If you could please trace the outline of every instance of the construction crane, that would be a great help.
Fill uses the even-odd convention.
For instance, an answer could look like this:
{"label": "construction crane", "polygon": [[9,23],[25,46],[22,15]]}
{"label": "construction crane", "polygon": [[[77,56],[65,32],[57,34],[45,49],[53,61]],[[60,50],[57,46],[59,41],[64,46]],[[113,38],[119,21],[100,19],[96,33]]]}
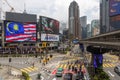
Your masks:
{"label": "construction crane", "polygon": [[15,13],[15,9],[11,6],[7,0],[1,0],[1,4],[0,11],[0,19],[4,19],[5,17],[5,12],[6,12],[2,7],[2,5],[7,4],[5,5],[9,5],[7,6],[11,8],[10,9],[9,12],[13,12],[14,11]]}
{"label": "construction crane", "polygon": [[14,11],[15,13],[15,9],[9,4],[7,0],[4,0],[11,9],[10,8],[10,12]]}

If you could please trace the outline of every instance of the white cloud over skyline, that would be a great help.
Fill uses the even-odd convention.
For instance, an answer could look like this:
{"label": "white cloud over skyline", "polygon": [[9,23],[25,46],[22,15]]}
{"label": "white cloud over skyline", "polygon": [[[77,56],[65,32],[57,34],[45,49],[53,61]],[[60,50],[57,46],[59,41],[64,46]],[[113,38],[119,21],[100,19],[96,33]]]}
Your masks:
{"label": "white cloud over skyline", "polygon": [[[53,18],[59,20],[59,21],[68,22],[68,9],[70,4],[73,0],[7,0],[10,5],[14,8],[16,12],[20,12],[24,10],[24,4],[25,2],[27,12],[32,14],[36,14],[41,16],[45,16]],[[80,12],[80,16],[87,16],[88,20],[88,22],[89,24],[91,20],[95,19],[99,19],[99,0],[75,0],[78,3]],[[2,9],[3,7],[5,11],[10,11],[10,7],[5,3],[4,3]],[[2,1],[4,2],[4,0]]]}

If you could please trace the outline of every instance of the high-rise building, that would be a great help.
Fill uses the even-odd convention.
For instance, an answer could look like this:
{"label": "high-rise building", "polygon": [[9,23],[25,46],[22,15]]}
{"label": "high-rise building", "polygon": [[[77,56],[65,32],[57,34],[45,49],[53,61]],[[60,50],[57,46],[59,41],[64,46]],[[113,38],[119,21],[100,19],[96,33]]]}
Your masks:
{"label": "high-rise building", "polygon": [[85,39],[87,36],[87,28],[86,30],[87,22],[87,16],[83,16],[81,17],[80,18],[80,23],[82,30],[82,39]]}
{"label": "high-rise building", "polygon": [[92,20],[91,23],[91,30],[92,34],[90,35],[94,36],[99,34],[100,32],[100,24],[99,20]]}
{"label": "high-rise building", "polygon": [[69,35],[72,35],[74,39],[77,38],[81,39],[81,31],[80,27],[81,29],[80,25],[79,12],[79,7],[76,1],[74,1],[70,3],[69,10],[69,23],[68,21],[69,25]]}
{"label": "high-rise building", "polygon": [[0,48],[2,45],[2,24],[3,24],[1,20],[0,21]]}
{"label": "high-rise building", "polygon": [[100,0],[100,34],[102,34],[110,31],[109,22],[109,0]]}
{"label": "high-rise building", "polygon": [[60,30],[59,28],[61,34],[62,32],[63,34],[63,30],[67,28],[67,24],[65,22],[61,22],[60,25]]}
{"label": "high-rise building", "polygon": [[2,15],[2,0],[0,0],[0,20],[2,20],[2,17],[1,19]]}
{"label": "high-rise building", "polygon": [[86,28],[87,30],[87,38],[90,38],[91,36],[91,25],[89,24],[88,23]]}
{"label": "high-rise building", "polygon": [[68,28],[66,28],[63,30],[63,34],[66,39],[68,39]]}

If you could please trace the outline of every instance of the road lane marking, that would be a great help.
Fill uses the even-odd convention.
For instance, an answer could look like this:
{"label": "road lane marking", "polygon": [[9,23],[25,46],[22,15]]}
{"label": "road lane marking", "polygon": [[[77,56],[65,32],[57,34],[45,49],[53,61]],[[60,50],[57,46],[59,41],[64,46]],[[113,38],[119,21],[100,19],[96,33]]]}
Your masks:
{"label": "road lane marking", "polygon": [[67,64],[65,64],[64,67],[65,70],[67,68]]}
{"label": "road lane marking", "polygon": [[21,69],[22,72],[29,73],[25,70]]}
{"label": "road lane marking", "polygon": [[114,76],[109,70],[108,72],[113,78]]}
{"label": "road lane marking", "polygon": [[29,75],[32,76],[37,74],[39,73],[34,73],[32,74]]}
{"label": "road lane marking", "polygon": [[28,67],[29,70],[34,71],[34,68],[32,67]]}
{"label": "road lane marking", "polygon": [[54,80],[56,80],[56,78],[51,79]]}
{"label": "road lane marking", "polygon": [[61,64],[59,64],[56,68],[62,67],[61,66]]}
{"label": "road lane marking", "polygon": [[28,71],[26,72],[30,72],[32,71],[27,68],[24,68],[22,69]]}

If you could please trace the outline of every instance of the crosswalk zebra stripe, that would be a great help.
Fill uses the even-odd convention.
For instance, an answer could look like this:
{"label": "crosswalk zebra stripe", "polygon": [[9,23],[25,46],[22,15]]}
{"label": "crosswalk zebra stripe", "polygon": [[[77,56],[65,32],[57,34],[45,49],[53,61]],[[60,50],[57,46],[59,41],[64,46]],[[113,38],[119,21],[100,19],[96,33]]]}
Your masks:
{"label": "crosswalk zebra stripe", "polygon": [[19,69],[23,72],[27,72],[25,73],[31,72],[39,69],[35,67],[27,67],[25,68]]}
{"label": "crosswalk zebra stripe", "polygon": [[104,69],[106,67],[114,67],[115,65],[111,63],[104,63],[103,65]]}
{"label": "crosswalk zebra stripe", "polygon": [[24,70],[28,72],[30,72],[32,71],[26,68],[21,69]]}
{"label": "crosswalk zebra stripe", "polygon": [[32,71],[36,70],[36,69],[32,67],[28,67],[28,69],[30,69]]}
{"label": "crosswalk zebra stripe", "polygon": [[26,70],[22,69],[20,70],[23,72],[28,73]]}

